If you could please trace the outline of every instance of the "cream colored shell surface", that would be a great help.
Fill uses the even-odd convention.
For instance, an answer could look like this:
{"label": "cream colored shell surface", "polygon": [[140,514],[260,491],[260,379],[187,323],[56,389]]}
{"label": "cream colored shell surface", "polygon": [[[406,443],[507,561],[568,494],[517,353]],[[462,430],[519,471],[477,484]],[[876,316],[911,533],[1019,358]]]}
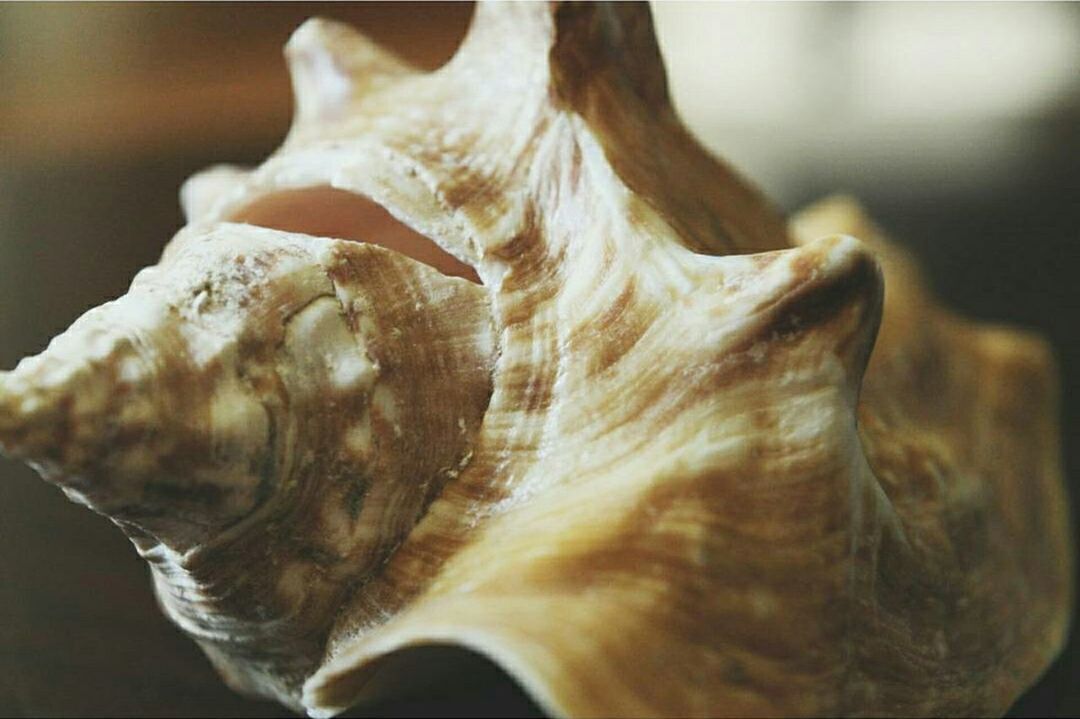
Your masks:
{"label": "cream colored shell surface", "polygon": [[[255,170],[216,167],[188,181],[182,193],[189,223],[124,297],[89,312],[39,355],[0,375],[0,445],[125,530],[150,564],[161,608],[200,644],[229,684],[321,717],[423,681],[431,646],[463,646],[502,665],[550,714],[568,716],[926,715],[1002,713],[1062,646],[1070,604],[1071,558],[1057,444],[1055,371],[1044,342],[1013,330],[974,326],[936,306],[909,260],[843,197],[827,201],[787,223],[751,187],[703,152],[671,109],[647,5],[481,4],[456,58],[435,73],[417,73],[343,26],[316,19],[299,28],[287,48],[297,99],[296,121],[282,148]],[[383,214],[345,239],[329,218],[353,201]],[[440,247],[404,244],[389,237],[428,237]]]}

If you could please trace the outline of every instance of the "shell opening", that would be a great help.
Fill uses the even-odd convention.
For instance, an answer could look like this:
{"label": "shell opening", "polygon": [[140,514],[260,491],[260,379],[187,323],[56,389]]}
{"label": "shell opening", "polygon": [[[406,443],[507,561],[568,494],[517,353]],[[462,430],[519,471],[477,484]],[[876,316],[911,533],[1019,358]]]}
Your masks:
{"label": "shell opening", "polygon": [[[372,716],[380,715],[383,708],[409,708],[419,714],[429,713],[432,700],[437,701],[439,715],[541,717],[549,715],[516,676],[495,660],[476,649],[460,644],[431,640],[399,647],[372,659],[362,670],[345,672],[325,677],[325,681],[308,684],[306,689],[311,692],[307,699],[322,708],[355,706],[360,703],[367,703]],[[311,714],[316,717],[324,712],[315,711]],[[325,711],[328,716],[336,710]]]}
{"label": "shell opening", "polygon": [[399,221],[389,211],[369,198],[327,186],[277,192],[259,199],[236,213],[231,220],[278,230],[376,244],[428,265],[446,275],[463,278],[477,284],[482,282],[474,268],[445,251],[438,244]]}

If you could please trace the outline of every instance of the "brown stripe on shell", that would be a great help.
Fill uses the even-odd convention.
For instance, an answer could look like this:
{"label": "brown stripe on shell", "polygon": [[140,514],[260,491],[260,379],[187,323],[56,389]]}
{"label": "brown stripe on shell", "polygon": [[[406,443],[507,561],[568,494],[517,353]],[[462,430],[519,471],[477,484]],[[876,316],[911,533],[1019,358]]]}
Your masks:
{"label": "brown stripe on shell", "polygon": [[645,333],[660,314],[660,310],[654,304],[638,301],[635,296],[636,288],[634,279],[630,278],[615,299],[597,314],[587,318],[584,322],[574,324],[565,340],[569,350],[586,353],[589,373],[593,375],[602,374],[610,369],[633,348],[635,344]]}

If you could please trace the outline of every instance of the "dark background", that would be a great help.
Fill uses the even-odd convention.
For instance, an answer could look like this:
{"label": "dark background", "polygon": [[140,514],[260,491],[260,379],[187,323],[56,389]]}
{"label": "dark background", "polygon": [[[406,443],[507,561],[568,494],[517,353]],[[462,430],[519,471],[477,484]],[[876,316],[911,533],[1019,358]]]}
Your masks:
{"label": "dark background", "polygon": [[[857,195],[881,224],[920,258],[937,292],[949,305],[972,317],[1034,328],[1053,342],[1062,370],[1062,439],[1075,516],[1080,465],[1080,294],[1076,282],[1080,236],[1080,6],[970,5],[963,11],[922,6],[803,5],[662,7],[657,12],[662,44],[670,57],[675,97],[695,132],[759,183],[787,211],[840,189]],[[152,263],[181,221],[176,193],[185,177],[214,162],[257,163],[281,141],[292,107],[280,48],[298,22],[317,14],[345,19],[422,67],[435,67],[452,54],[472,11],[466,4],[0,5],[0,368],[37,351],[89,307],[121,294],[138,268]],[[152,599],[146,568],[119,532],[14,462],[0,460],[0,715],[225,716],[286,715],[278,706],[244,700],[224,688],[198,650],[160,615]],[[478,661],[474,680],[370,712],[386,715],[536,713],[535,707],[495,669]],[[1014,716],[1080,715],[1080,648],[1075,631],[1067,651],[1012,711]]]}

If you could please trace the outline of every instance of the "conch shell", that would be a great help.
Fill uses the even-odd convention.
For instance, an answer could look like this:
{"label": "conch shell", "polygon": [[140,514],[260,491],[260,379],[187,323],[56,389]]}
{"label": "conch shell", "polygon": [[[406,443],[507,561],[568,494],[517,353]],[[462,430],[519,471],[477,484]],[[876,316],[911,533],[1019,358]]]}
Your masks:
{"label": "conch shell", "polygon": [[323,717],[421,680],[435,649],[449,644],[482,654],[508,671],[549,714],[565,716],[646,716],[1001,713],[1062,647],[1070,601],[1071,553],[1058,457],[1054,365],[1042,340],[1011,330],[974,326],[935,306],[906,256],[885,241],[850,200],[830,200],[787,223],[750,187],[702,151],[672,112],[647,5],[480,4],[470,33],[453,61],[432,74],[418,73],[342,25],[313,19],[298,30],[286,48],[298,100],[295,124],[281,149],[254,171],[218,167],[189,180],[182,193],[189,223],[124,297],[89,312],[39,355],[0,375],[0,443],[74,498],[113,519],[148,560],[163,611],[198,642],[230,685]]}

